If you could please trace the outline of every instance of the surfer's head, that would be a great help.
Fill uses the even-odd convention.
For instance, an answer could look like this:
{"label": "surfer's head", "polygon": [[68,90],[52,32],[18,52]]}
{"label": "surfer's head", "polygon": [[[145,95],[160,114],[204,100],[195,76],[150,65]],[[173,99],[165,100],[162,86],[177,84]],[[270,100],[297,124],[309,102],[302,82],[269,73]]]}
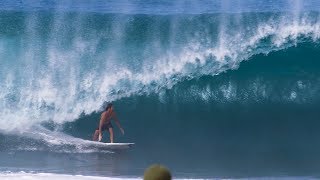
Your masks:
{"label": "surfer's head", "polygon": [[112,109],[113,105],[112,103],[108,103],[108,105],[107,105],[105,110],[108,111],[110,109]]}
{"label": "surfer's head", "polygon": [[170,180],[172,179],[170,171],[164,166],[157,164],[155,164],[146,169],[144,173],[144,180]]}

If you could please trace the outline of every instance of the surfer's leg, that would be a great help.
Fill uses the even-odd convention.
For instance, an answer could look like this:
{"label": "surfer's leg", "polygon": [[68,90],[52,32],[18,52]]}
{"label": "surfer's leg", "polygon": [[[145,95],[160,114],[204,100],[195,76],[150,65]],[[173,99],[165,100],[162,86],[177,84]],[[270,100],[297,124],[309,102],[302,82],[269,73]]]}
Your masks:
{"label": "surfer's leg", "polygon": [[97,141],[98,139],[99,131],[97,130],[95,130],[95,132],[93,136],[93,141]]}
{"label": "surfer's leg", "polygon": [[111,143],[115,142],[113,140],[113,128],[109,128],[110,138],[110,143]]}

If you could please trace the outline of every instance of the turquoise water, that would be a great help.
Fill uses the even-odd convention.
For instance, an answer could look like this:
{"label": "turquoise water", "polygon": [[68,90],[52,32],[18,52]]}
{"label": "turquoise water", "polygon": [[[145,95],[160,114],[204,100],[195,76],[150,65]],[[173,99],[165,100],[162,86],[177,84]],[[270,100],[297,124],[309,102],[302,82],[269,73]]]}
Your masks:
{"label": "turquoise water", "polygon": [[[200,1],[196,3],[192,1],[107,1],[93,1],[89,4],[84,1],[46,1],[32,2],[0,1],[0,174],[6,176],[21,177],[21,172],[32,173],[64,174],[119,178],[139,178],[150,164],[159,163],[169,166],[175,178],[287,178],[318,177],[320,159],[317,153],[320,149],[319,136],[318,107],[320,103],[319,52],[320,27],[317,1],[297,1],[270,2],[260,1],[235,2],[223,1]],[[87,143],[98,123],[100,114],[105,104],[112,101],[125,131],[124,137],[115,128],[116,142],[136,142],[135,147],[125,151],[110,151],[89,147]]]}

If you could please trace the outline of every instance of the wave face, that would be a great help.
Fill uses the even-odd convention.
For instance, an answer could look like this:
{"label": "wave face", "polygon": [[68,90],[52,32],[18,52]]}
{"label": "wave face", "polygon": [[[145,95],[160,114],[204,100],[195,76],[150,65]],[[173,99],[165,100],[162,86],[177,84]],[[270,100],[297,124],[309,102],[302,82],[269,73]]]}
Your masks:
{"label": "wave face", "polygon": [[[316,154],[320,151],[318,124],[320,97],[319,60],[320,13],[311,8],[306,10],[300,7],[315,7],[296,0],[286,13],[273,6],[260,10],[245,9],[239,12],[222,3],[214,10],[206,10],[205,5],[201,6],[196,13],[190,13],[174,8],[154,13],[149,9],[129,9],[124,8],[117,13],[104,8],[91,7],[85,10],[81,9],[81,5],[77,8],[69,10],[53,4],[48,9],[31,6],[16,6],[6,2],[0,10],[0,151],[16,150],[73,153],[84,153],[101,152],[101,149],[91,148],[88,141],[97,125],[100,113],[106,102],[113,102],[119,117],[126,130],[126,136],[120,136],[116,130],[116,140],[120,142],[136,142],[134,160],[128,164],[138,168],[133,170],[135,175],[146,164],[145,160],[170,164],[184,178],[186,171],[201,174],[205,177],[247,177],[248,168],[254,173],[248,176],[276,176],[285,174],[303,176],[314,175],[318,170],[320,160]],[[304,168],[291,167],[290,164],[303,164]],[[144,152],[158,152],[148,155]]]}

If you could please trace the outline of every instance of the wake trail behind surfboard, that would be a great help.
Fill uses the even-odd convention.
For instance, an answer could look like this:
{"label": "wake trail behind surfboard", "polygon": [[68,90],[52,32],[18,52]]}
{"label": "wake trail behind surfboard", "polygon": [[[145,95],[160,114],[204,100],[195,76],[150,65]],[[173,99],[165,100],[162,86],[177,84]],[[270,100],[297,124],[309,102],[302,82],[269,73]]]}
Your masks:
{"label": "wake trail behind surfboard", "polygon": [[36,151],[45,151],[47,150],[51,152],[74,153],[92,153],[96,152],[107,153],[112,153],[116,150],[121,150],[128,149],[134,145],[134,143],[106,143],[88,140],[83,139],[75,137],[59,132],[55,131],[51,131],[45,128],[39,126],[34,129],[29,131],[21,132],[20,137],[26,138],[28,142],[33,142],[31,143],[20,143],[18,148],[15,150],[31,151],[29,150]]}

